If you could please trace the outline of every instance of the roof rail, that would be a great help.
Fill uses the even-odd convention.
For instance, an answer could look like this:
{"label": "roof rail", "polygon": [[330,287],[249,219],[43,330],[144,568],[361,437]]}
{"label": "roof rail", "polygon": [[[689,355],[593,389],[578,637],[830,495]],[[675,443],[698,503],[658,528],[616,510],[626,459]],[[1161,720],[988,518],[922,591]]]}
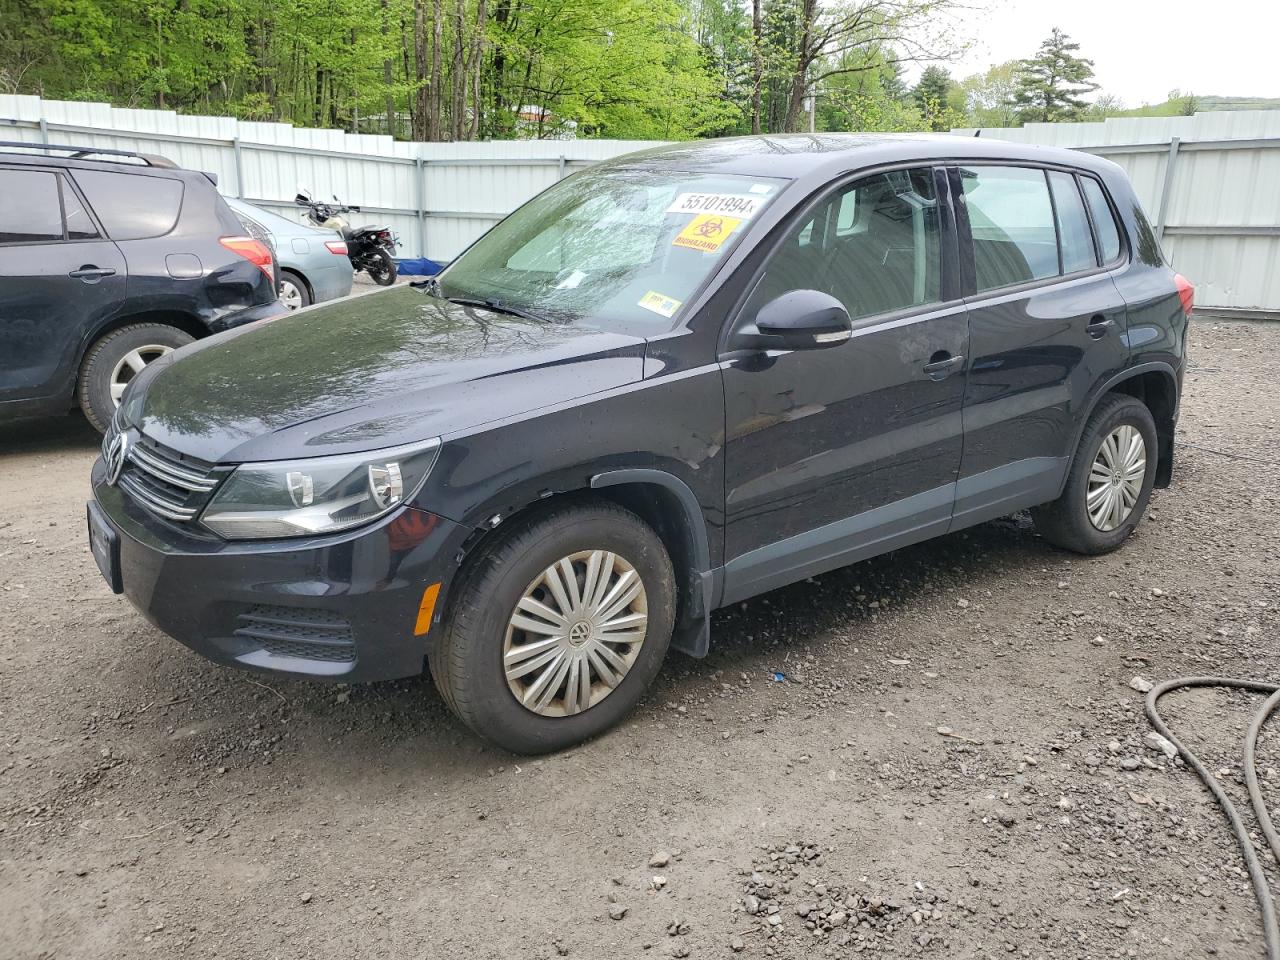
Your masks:
{"label": "roof rail", "polygon": [[150,167],[177,169],[177,164],[165,157],[157,155],[125,150],[72,145],[38,143],[22,141],[0,141],[0,150],[7,152],[12,148],[36,150],[66,152],[71,154],[70,159],[87,159],[95,156],[138,158]]}

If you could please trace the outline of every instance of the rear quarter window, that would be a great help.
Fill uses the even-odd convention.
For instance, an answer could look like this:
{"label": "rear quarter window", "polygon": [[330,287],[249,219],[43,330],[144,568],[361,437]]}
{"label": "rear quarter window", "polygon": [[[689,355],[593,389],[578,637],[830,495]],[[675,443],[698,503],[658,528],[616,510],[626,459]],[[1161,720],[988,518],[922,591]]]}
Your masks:
{"label": "rear quarter window", "polygon": [[1112,210],[1098,181],[1088,176],[1081,176],[1080,181],[1086,201],[1092,218],[1103,264],[1109,263],[1119,257],[1121,250],[1120,234]]}
{"label": "rear quarter window", "polygon": [[184,184],[178,179],[140,174],[129,174],[100,171],[76,170],[73,176],[110,238],[119,241],[163,236],[173,229],[180,213],[184,194]]}

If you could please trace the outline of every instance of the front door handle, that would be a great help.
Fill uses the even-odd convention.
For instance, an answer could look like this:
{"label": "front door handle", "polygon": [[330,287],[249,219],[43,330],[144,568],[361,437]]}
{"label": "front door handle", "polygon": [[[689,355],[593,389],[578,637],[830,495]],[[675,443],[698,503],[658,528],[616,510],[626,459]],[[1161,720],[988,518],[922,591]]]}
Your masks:
{"label": "front door handle", "polygon": [[80,268],[68,273],[68,277],[79,279],[88,283],[93,283],[103,278],[115,275],[116,271],[110,268],[100,268],[93,265],[85,265]]}
{"label": "front door handle", "polygon": [[923,366],[923,372],[935,381],[940,381],[962,367],[965,359],[963,355],[950,356],[943,351],[934,354],[935,359],[931,358],[931,362]]}
{"label": "front door handle", "polygon": [[1095,315],[1087,326],[1086,330],[1089,336],[1094,339],[1100,339],[1108,334],[1115,325],[1114,318],[1105,318],[1099,315]]}

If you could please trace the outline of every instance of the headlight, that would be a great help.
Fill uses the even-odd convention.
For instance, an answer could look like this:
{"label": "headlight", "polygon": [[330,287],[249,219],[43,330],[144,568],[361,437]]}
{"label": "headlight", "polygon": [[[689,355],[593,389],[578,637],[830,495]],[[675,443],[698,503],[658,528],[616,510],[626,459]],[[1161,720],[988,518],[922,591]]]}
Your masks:
{"label": "headlight", "polygon": [[437,438],[425,443],[349,455],[328,456],[305,460],[241,464],[221,486],[200,517],[202,524],[227,539],[279,538],[329,533],[366,523],[393,510],[416,495],[434,463],[441,445]]}

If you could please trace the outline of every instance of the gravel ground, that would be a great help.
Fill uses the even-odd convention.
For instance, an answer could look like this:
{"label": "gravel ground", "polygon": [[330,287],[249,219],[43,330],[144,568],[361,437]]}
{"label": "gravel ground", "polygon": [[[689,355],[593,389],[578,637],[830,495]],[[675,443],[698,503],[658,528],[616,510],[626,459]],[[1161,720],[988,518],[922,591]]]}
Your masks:
{"label": "gravel ground", "polygon": [[[1192,774],[1143,744],[1148,728],[1132,681],[1209,672],[1278,679],[1280,611],[1280,325],[1196,321],[1181,440],[1267,463],[1180,447],[1175,487],[1155,495],[1149,521],[1120,553],[1090,560],[1049,549],[1024,520],[1003,520],[780,590],[717,615],[709,659],[673,658],[632,720],[600,740],[550,758],[520,760],[477,741],[447,714],[428,679],[348,688],[260,677],[214,667],[160,634],[104,586],[85,547],[83,505],[97,439],[79,419],[7,427],[0,441],[0,956],[29,958],[630,957],[1261,957],[1263,944],[1252,892],[1224,821]],[[1166,714],[1236,795],[1243,796],[1238,746],[1257,698],[1200,691],[1172,696]],[[1259,758],[1280,805],[1280,736],[1267,734]]]}

